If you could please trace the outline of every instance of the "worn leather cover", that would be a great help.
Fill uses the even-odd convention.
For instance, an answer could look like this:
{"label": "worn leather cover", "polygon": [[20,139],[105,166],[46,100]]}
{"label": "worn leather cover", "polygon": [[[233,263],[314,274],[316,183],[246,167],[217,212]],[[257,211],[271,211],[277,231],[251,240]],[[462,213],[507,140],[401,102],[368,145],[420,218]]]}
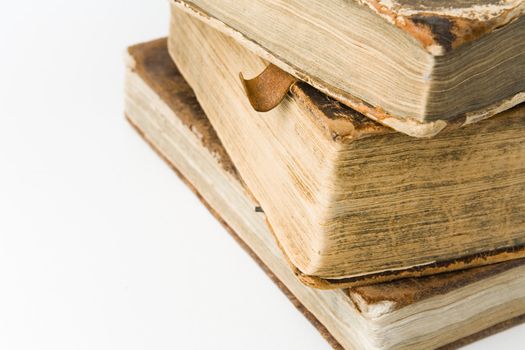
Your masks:
{"label": "worn leather cover", "polygon": [[350,297],[357,295],[368,304],[375,304],[387,301],[394,305],[395,310],[399,309],[429,298],[439,295],[443,295],[455,290],[497,275],[525,264],[525,259],[517,259],[517,260],[454,272],[445,273],[427,276],[419,278],[408,278],[390,282],[352,288],[349,292]]}
{"label": "worn leather cover", "polygon": [[[129,52],[135,61],[135,71],[158,95],[163,101],[173,109],[184,124],[193,129],[201,136],[200,140],[204,146],[217,156],[218,164],[241,181],[228,155],[224,150],[214,130],[211,126],[191,90],[175,67],[168,55],[165,38],[138,45],[129,48]],[[398,308],[404,307],[433,296],[446,293],[524,264],[525,260],[517,260],[468,270],[426,277],[405,279],[393,282],[355,288],[347,290],[350,298],[353,293],[358,293],[363,300],[371,303],[387,300],[395,302]],[[234,231],[204,199],[200,194],[198,189],[181,174],[177,169],[148,138],[144,132],[128,118],[130,123],[159,156],[165,160],[177,174],[199,198],[208,209],[290,300],[295,307],[313,324],[334,349],[343,349],[320,321],[307,309],[240,238]],[[492,327],[449,344],[443,349],[455,349],[525,321],[525,315],[505,321]]]}
{"label": "worn leather cover", "polygon": [[414,37],[424,48],[438,47],[440,52],[448,52],[470,42],[474,41],[491,32],[508,24],[522,16],[525,11],[525,2],[520,0],[413,0],[356,0],[369,7],[379,15]]}

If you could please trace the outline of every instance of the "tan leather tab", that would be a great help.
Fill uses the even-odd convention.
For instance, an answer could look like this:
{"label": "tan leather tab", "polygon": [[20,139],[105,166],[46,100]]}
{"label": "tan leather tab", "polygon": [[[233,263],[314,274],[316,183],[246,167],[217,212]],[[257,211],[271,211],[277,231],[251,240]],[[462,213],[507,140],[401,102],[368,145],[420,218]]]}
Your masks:
{"label": "tan leather tab", "polygon": [[285,97],[292,85],[297,82],[298,79],[274,65],[270,64],[263,72],[253,79],[245,80],[241,72],[240,74],[240,78],[244,86],[246,93],[251,104],[254,109],[259,112],[267,112],[278,106]]}

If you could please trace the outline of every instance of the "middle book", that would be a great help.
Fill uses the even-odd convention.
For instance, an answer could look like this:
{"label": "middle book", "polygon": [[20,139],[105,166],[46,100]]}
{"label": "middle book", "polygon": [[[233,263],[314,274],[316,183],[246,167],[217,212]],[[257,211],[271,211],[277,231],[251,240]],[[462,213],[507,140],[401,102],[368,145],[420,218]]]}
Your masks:
{"label": "middle book", "polygon": [[293,84],[290,95],[276,108],[263,114],[254,111],[245,93],[238,73],[250,78],[262,72],[269,64],[230,38],[174,7],[169,42],[170,54],[191,86],[246,184],[260,203],[278,242],[298,275],[305,283],[324,289],[386,281],[404,277],[425,275],[471,267],[525,256],[525,107],[519,107],[506,112],[503,118],[495,117],[475,125],[443,133],[433,139],[415,139],[393,131],[340,104],[304,83]]}

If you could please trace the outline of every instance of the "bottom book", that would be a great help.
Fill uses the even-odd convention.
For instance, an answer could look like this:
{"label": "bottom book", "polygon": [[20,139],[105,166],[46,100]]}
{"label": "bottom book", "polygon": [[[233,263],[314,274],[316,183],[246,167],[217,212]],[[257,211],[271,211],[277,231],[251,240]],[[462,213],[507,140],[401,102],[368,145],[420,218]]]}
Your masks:
{"label": "bottom book", "polygon": [[264,212],[242,181],[190,88],[169,57],[164,39],[131,47],[127,52],[126,105],[126,117],[146,141],[165,159],[215,216],[328,341],[335,349],[417,349],[456,348],[521,322],[525,321],[525,263],[523,259],[457,272],[348,289],[326,291],[313,289],[304,285],[297,279],[275,241],[265,219]]}

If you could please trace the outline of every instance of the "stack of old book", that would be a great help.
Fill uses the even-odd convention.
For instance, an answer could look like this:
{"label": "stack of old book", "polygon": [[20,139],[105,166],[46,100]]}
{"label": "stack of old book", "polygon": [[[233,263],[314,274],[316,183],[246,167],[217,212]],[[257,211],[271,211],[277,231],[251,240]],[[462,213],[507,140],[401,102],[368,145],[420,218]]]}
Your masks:
{"label": "stack of old book", "polygon": [[525,98],[525,2],[520,0],[438,1],[401,0],[172,0],[170,37],[129,48],[126,90],[126,112],[128,119],[161,156],[167,160],[221,222],[337,349],[418,349],[456,347],[521,321],[525,312],[525,250],[525,106],[519,105]]}

